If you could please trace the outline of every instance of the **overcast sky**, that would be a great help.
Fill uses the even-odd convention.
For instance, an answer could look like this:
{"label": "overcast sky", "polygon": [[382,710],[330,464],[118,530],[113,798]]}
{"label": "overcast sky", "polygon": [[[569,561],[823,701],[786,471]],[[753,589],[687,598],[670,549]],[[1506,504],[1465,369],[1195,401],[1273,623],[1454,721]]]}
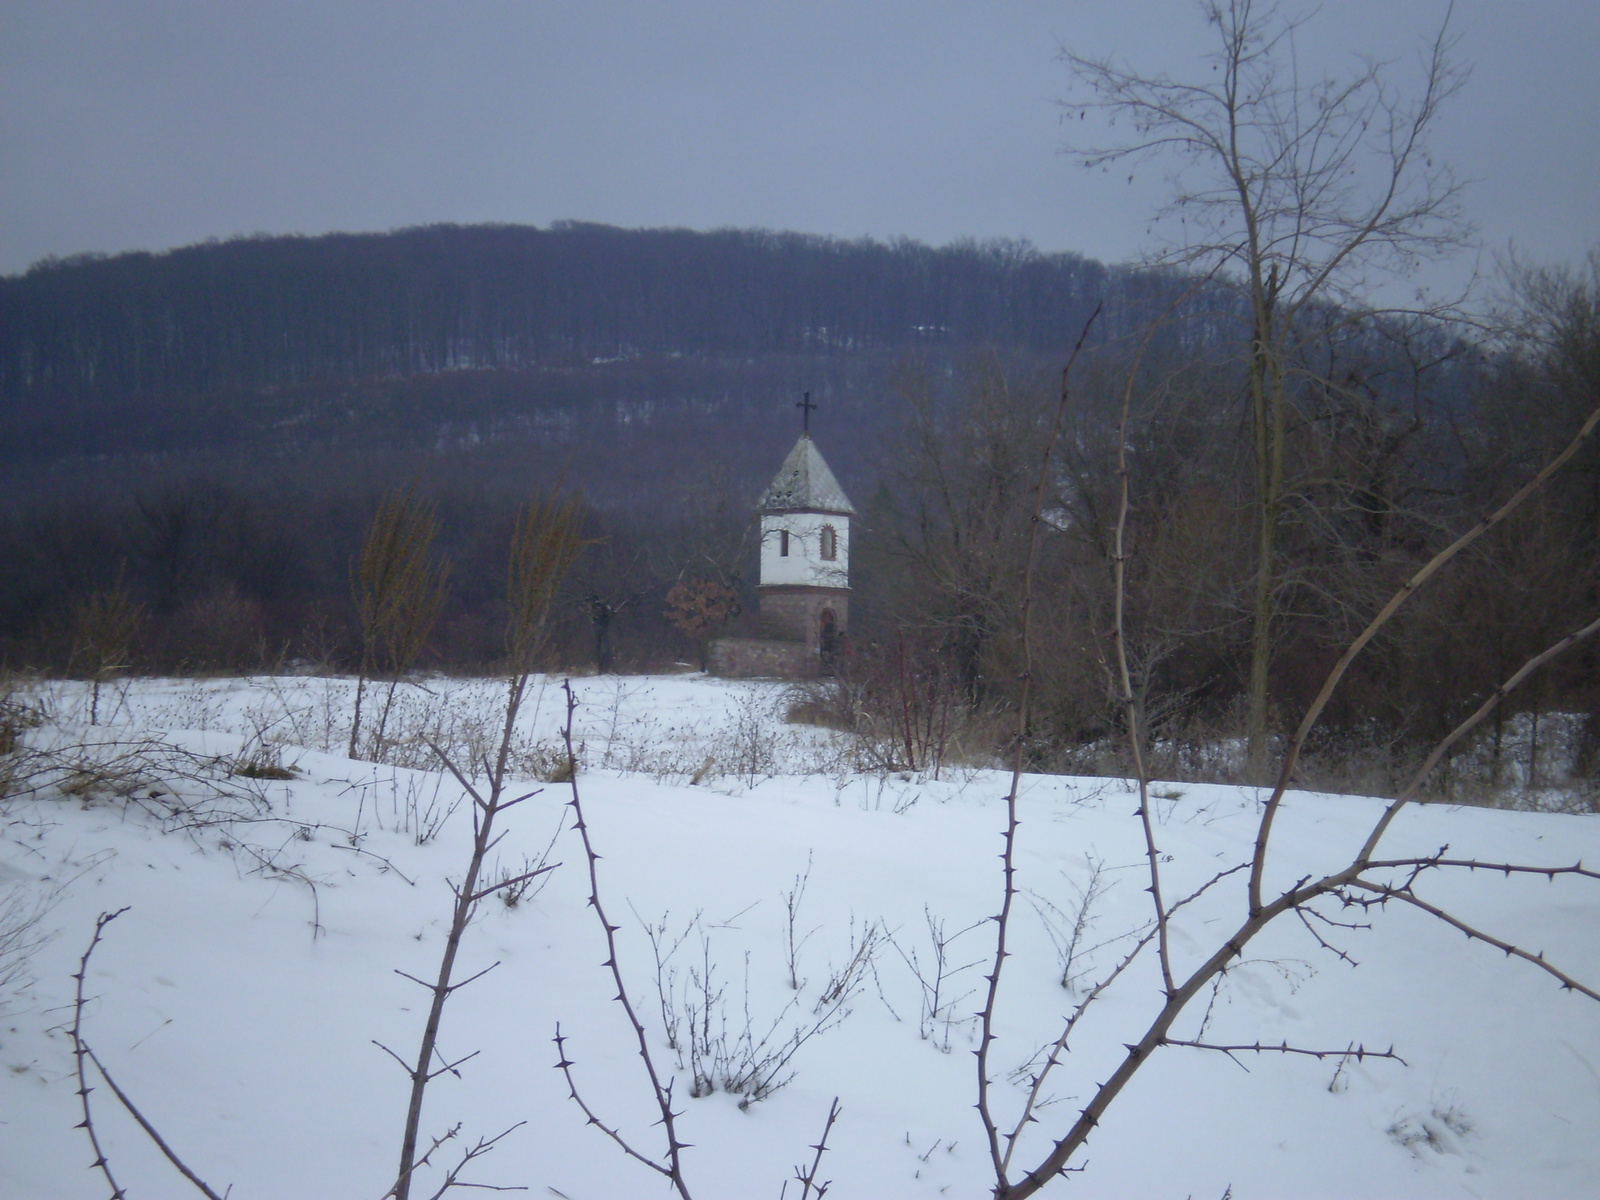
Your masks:
{"label": "overcast sky", "polygon": [[[1162,195],[1162,173],[1087,173],[1062,154],[1061,98],[1069,87],[1059,48],[1115,54],[1140,69],[1193,74],[1207,35],[1189,0],[1019,0],[875,2],[420,0],[0,0],[0,273],[17,272],[44,255],[162,248],[241,233],[377,230],[434,222],[590,220],[628,226],[762,226],[852,237],[1026,237],[1040,247],[1126,261],[1150,245],[1146,219]],[[1514,244],[1539,261],[1575,260],[1600,242],[1600,4],[1593,0],[1457,0],[1453,22],[1472,81],[1444,115],[1433,147],[1473,184],[1466,202],[1490,253]],[[1337,68],[1358,50],[1397,60],[1403,76],[1446,11],[1443,0],[1327,0],[1299,38],[1302,58]]]}

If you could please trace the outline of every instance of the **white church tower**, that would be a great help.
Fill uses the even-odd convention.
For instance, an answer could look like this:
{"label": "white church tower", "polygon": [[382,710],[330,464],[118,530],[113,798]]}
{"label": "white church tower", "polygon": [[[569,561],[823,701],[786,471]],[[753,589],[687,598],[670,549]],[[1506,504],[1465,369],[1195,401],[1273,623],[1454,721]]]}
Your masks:
{"label": "white church tower", "polygon": [[855,510],[809,434],[810,394],[799,405],[805,414],[804,430],[760,501],[759,637],[754,639],[723,639],[712,645],[712,671],[727,676],[809,676],[832,673],[848,630],[850,521]]}
{"label": "white church tower", "polygon": [[840,650],[848,623],[850,520],[855,510],[806,430],[802,433],[766,492],[760,505],[761,543],[759,588],[761,637],[805,643],[826,670]]}

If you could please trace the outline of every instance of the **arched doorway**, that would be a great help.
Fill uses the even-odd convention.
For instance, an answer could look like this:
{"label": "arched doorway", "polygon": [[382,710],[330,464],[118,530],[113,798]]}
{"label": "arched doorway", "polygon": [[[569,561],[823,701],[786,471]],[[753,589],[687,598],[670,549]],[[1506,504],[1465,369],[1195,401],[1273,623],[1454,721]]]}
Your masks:
{"label": "arched doorway", "polygon": [[830,609],[823,609],[819,615],[819,645],[821,672],[825,675],[833,675],[838,656],[839,642],[836,614]]}

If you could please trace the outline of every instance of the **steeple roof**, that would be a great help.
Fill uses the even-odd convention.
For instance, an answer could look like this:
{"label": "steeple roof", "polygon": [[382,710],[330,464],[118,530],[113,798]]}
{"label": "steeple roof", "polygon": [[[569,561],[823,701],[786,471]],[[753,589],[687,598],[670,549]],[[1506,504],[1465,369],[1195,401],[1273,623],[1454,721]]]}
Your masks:
{"label": "steeple roof", "polygon": [[802,510],[815,510],[852,516],[855,510],[809,435],[803,433],[786,458],[760,503],[760,509],[770,512]]}

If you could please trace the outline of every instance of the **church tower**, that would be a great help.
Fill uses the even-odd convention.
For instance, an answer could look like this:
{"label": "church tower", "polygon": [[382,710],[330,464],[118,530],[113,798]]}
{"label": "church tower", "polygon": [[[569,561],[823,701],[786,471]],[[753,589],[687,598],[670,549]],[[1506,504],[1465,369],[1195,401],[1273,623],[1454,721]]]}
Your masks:
{"label": "church tower", "polygon": [[850,520],[855,510],[806,430],[795,444],[760,502],[761,545],[759,585],[760,635],[763,639],[803,643],[822,671],[829,670],[841,649],[848,624]]}
{"label": "church tower", "polygon": [[759,630],[756,638],[719,638],[708,646],[708,667],[713,674],[733,678],[805,678],[833,674],[845,646],[848,622],[850,522],[855,510],[811,438],[808,418],[815,407],[808,392],[798,406],[804,411],[803,431],[758,504],[761,534],[759,580]]}

